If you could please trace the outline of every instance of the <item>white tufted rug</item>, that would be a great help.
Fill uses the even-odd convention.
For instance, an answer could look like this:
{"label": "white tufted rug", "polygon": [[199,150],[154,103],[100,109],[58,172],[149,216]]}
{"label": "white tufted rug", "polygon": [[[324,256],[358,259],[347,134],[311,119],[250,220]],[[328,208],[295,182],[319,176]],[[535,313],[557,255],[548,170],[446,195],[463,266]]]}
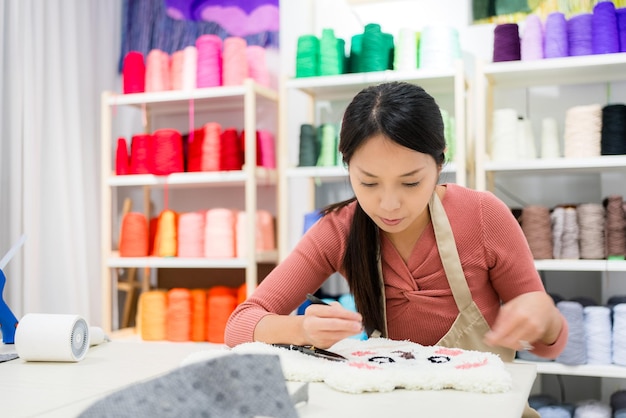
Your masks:
{"label": "white tufted rug", "polygon": [[231,349],[201,351],[188,356],[184,363],[200,361],[216,356],[235,353],[266,354],[275,354],[279,356],[285,378],[290,381],[311,382],[324,382],[329,386],[339,391],[352,393],[373,392],[387,392],[399,388],[411,390],[435,390],[452,389],[464,391],[487,393],[497,393],[506,392],[512,389],[512,379],[499,356],[492,353],[449,348],[438,346],[424,346],[408,341],[398,341],[382,338],[372,338],[367,340],[345,339],[332,346],[328,350],[346,357],[347,361],[332,361],[258,342],[242,344]]}

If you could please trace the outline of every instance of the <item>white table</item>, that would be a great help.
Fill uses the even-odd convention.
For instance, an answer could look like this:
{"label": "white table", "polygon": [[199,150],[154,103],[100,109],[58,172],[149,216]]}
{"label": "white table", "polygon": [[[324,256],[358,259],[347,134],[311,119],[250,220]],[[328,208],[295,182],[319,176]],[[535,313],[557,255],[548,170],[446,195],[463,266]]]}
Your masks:
{"label": "white table", "polygon": [[[111,341],[91,348],[84,359],[77,363],[28,362],[18,359],[0,364],[0,415],[4,418],[30,417],[61,418],[75,417],[95,401],[130,384],[159,376],[177,367],[191,353],[222,346],[208,343],[143,342],[136,338]],[[530,364],[506,364],[514,379],[514,387],[511,392],[500,394],[480,394],[453,390],[433,391],[419,391],[397,390],[387,393],[348,394],[336,391],[321,383],[309,384],[309,403],[298,405],[297,410],[302,418],[365,417],[413,417],[417,416],[447,418],[470,417],[519,418],[536,376],[536,367]],[[8,352],[15,349],[12,345],[2,345],[0,352]],[[290,390],[300,384],[289,383]]]}

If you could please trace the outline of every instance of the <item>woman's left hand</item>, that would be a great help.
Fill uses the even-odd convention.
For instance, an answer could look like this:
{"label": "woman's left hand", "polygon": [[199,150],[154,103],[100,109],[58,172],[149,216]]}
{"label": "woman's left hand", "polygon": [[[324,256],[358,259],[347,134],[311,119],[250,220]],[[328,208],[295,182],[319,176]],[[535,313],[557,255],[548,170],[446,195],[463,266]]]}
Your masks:
{"label": "woman's left hand", "polygon": [[556,307],[552,298],[546,292],[536,291],[520,295],[506,303],[502,306],[490,332],[485,335],[485,342],[490,345],[510,348],[516,350],[526,350],[531,349],[534,342],[540,341],[547,345],[553,344],[559,335],[562,325],[560,313]]}

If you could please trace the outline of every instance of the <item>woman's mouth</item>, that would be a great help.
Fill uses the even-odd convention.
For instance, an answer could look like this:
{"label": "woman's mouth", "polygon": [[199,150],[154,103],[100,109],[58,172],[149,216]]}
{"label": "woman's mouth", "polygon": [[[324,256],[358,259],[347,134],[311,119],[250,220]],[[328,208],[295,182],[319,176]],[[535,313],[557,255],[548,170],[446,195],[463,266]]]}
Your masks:
{"label": "woman's mouth", "polygon": [[394,226],[400,223],[401,221],[401,219],[395,219],[381,218],[381,221],[386,225],[390,226]]}

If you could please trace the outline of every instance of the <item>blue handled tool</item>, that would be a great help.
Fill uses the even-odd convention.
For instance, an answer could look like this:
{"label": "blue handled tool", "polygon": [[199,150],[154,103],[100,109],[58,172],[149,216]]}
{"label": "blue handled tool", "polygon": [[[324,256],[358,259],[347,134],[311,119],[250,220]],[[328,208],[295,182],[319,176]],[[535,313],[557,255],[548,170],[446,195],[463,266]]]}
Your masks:
{"label": "blue handled tool", "polygon": [[[312,304],[316,304],[329,305],[328,303],[312,294],[308,293],[306,296],[307,300],[309,300]],[[370,327],[367,327],[365,331],[367,336],[367,337],[376,338],[380,337],[382,334],[379,330],[375,329],[371,329]]]}
{"label": "blue handled tool", "polygon": [[18,321],[6,303],[3,298],[3,293],[6,282],[6,277],[3,271],[3,269],[26,239],[24,234],[20,239],[5,255],[0,261],[0,331],[2,334],[2,341],[6,344],[13,344],[14,342],[15,333]]}

